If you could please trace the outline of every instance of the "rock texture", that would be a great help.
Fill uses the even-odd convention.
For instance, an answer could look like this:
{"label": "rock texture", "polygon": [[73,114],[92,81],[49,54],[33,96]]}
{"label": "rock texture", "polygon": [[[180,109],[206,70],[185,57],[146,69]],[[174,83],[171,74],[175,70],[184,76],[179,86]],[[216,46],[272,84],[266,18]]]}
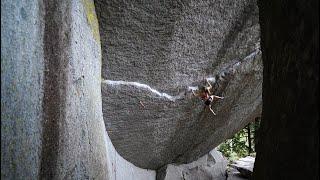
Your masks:
{"label": "rock texture", "polygon": [[43,85],[44,55],[42,47],[43,37],[43,21],[41,5],[35,0],[26,2],[22,2],[7,0],[1,1],[1,179],[17,179],[20,177],[30,177],[30,179],[37,179],[39,173],[41,157],[39,155],[41,152],[42,127],[41,126],[42,117]]}
{"label": "rock texture", "polygon": [[170,164],[164,167],[157,171],[157,180],[178,180],[182,179],[187,180],[225,180],[226,178],[226,173],[228,161],[223,157],[221,153],[214,149],[207,154],[203,156],[197,160],[191,163],[178,165]]}
{"label": "rock texture", "polygon": [[109,174],[108,175],[107,180],[155,180],[156,178],[156,171],[148,169],[144,169],[137,167],[133,164],[129,162],[119,155],[115,148],[114,147],[109,137],[107,137],[106,140],[106,145],[108,156],[107,162],[108,166],[107,166]]}
{"label": "rock texture", "polygon": [[[89,0],[77,1],[60,1],[56,0],[46,1],[31,0],[27,2],[12,0],[3,0],[1,4],[1,179],[128,179],[132,178],[141,179],[155,179],[155,172],[138,168],[121,158],[115,151],[107,134],[103,120],[102,113],[101,84],[101,51],[99,39],[98,26],[93,1]],[[115,170],[121,173],[116,174]]]}
{"label": "rock texture", "polygon": [[[195,1],[191,0],[175,1],[115,1],[95,0],[100,27],[102,48],[102,75],[103,79],[102,88],[104,119],[108,133],[118,152],[126,159],[140,167],[155,169],[169,163],[186,163],[195,160],[211,150],[225,139],[231,136],[261,113],[262,64],[259,51],[259,35],[258,12],[255,0],[227,1]],[[190,89],[203,84],[205,78],[210,79],[215,88],[215,94],[225,96],[225,99],[214,103],[213,108],[218,116],[214,116],[209,112],[203,110],[203,102],[192,96]]]}
{"label": "rock texture", "polygon": [[232,167],[236,169],[240,172],[243,177],[250,178],[252,174],[254,165],[255,159],[256,158],[248,156],[244,158],[241,158],[230,165]]}
{"label": "rock texture", "polygon": [[239,171],[233,168],[229,168],[227,171],[227,176],[226,180],[248,180],[248,178],[243,177]]}
{"label": "rock texture", "polygon": [[255,160],[254,174],[252,178],[262,180],[279,179],[283,180],[292,179],[307,179],[314,180],[319,179],[319,110],[318,112],[319,100],[319,0],[304,1],[304,0],[283,1],[271,0],[260,0],[259,3],[261,31],[261,41],[264,67],[263,82],[263,111],[260,129],[260,140],[257,146],[257,156]]}

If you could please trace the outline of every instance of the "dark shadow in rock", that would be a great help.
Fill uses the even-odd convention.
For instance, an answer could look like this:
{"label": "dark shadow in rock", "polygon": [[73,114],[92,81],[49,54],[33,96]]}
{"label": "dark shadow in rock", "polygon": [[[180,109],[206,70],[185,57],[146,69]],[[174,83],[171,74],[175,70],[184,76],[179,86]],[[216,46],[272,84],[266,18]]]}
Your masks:
{"label": "dark shadow in rock", "polygon": [[222,45],[219,49],[215,57],[215,61],[206,70],[206,71],[209,75],[215,67],[222,62],[223,59],[227,52],[227,51],[232,45],[236,39],[238,35],[243,29],[250,18],[257,18],[258,22],[258,18],[254,16],[256,7],[256,0],[251,0],[248,4],[247,6],[242,9],[240,14],[237,19],[235,19],[233,23],[231,28],[229,28],[229,30],[222,43]]}

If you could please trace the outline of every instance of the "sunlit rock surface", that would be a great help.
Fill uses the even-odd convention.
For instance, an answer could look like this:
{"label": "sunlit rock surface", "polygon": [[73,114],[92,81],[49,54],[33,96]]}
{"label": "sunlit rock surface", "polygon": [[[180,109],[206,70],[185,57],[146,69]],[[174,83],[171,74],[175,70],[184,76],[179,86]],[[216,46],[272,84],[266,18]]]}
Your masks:
{"label": "sunlit rock surface", "polygon": [[241,158],[230,165],[231,167],[236,169],[240,172],[243,177],[250,178],[252,175],[254,163],[255,162],[255,158],[250,156],[246,156],[248,157]]}
{"label": "sunlit rock surface", "polygon": [[222,153],[214,149],[207,154],[199,158],[199,159],[188,164],[174,165],[176,164],[170,164],[164,167],[157,171],[157,180],[178,180],[182,179],[187,180],[197,180],[195,179],[204,180],[226,180],[226,173],[228,161],[225,157],[223,157]]}

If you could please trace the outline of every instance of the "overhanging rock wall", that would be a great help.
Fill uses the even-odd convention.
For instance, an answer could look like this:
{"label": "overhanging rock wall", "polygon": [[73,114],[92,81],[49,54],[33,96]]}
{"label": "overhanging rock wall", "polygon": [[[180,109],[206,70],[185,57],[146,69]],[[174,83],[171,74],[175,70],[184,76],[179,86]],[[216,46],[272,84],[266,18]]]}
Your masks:
{"label": "overhanging rock wall", "polygon": [[101,84],[101,53],[98,26],[93,1],[89,0],[55,1],[43,1],[31,0],[26,2],[3,0],[1,4],[1,179],[135,179],[155,179],[155,172],[138,168],[126,161],[117,154],[106,132],[102,115]]}
{"label": "overhanging rock wall", "polygon": [[[259,47],[259,36],[258,9],[255,0],[225,1],[195,1],[191,0],[175,1],[135,1],[95,0],[100,28],[102,48],[102,73],[103,81],[102,85],[103,111],[106,128],[115,147],[122,156],[139,167],[157,169],[166,164],[173,163],[186,163],[195,160],[209,151],[239,130],[261,113],[262,62]],[[214,117],[209,111],[203,111],[203,104],[199,99],[192,97],[190,89],[202,84],[205,78],[209,79],[214,86],[215,94],[227,97],[213,104],[213,110],[218,114]]]}

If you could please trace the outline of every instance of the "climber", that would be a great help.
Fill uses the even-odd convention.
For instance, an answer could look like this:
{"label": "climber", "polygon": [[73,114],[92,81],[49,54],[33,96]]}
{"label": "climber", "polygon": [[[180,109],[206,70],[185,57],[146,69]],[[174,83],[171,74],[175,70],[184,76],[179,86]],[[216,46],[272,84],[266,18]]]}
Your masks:
{"label": "climber", "polygon": [[214,111],[213,111],[211,107],[211,102],[212,104],[213,100],[218,99],[224,99],[224,97],[222,97],[215,95],[211,94],[211,90],[209,89],[213,89],[212,88],[211,84],[210,84],[207,79],[206,83],[207,81],[208,86],[202,86],[199,91],[200,92],[196,93],[192,90],[193,95],[199,97],[203,100],[205,105],[204,109],[209,108],[210,111],[215,115],[216,115]]}

